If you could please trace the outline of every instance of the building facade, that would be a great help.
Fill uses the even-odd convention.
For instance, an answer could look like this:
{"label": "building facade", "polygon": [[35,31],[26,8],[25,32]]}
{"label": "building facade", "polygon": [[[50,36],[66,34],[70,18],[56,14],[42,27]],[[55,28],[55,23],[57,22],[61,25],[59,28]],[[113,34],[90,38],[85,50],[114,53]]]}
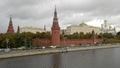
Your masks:
{"label": "building facade", "polygon": [[41,32],[45,32],[47,31],[41,28],[37,28],[29,27],[22,27],[24,28],[20,28],[20,33],[25,32],[29,32],[34,33],[38,32],[43,33]]}
{"label": "building facade", "polygon": [[88,24],[82,23],[80,25],[76,25],[68,26],[66,30],[65,29],[65,34],[68,35],[72,34],[77,33],[83,32],[84,34],[89,33],[93,30],[98,34],[101,33],[101,28],[87,25]]}

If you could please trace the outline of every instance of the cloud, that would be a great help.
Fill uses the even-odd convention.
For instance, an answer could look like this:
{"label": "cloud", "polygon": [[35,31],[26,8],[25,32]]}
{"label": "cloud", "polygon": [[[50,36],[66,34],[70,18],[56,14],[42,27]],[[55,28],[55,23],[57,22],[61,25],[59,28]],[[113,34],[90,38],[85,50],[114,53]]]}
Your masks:
{"label": "cloud", "polygon": [[[60,24],[61,27],[64,28],[68,25],[78,25],[82,22],[91,22],[99,20],[107,19],[109,24],[112,24],[118,26],[116,27],[120,27],[119,25],[120,15],[120,8],[119,10],[120,3],[119,5],[120,1],[118,0],[84,0],[0,0],[0,12],[1,10],[0,17],[0,23],[2,23],[2,25],[0,25],[0,33],[2,32],[6,32],[9,21],[9,15],[11,15],[12,13],[13,19],[13,24],[15,25],[15,29],[19,24],[22,27],[28,26],[39,27],[43,28],[43,25],[46,25],[48,30],[50,30],[53,20],[54,5],[56,4],[57,6],[58,15]],[[93,23],[90,24],[94,25]]]}

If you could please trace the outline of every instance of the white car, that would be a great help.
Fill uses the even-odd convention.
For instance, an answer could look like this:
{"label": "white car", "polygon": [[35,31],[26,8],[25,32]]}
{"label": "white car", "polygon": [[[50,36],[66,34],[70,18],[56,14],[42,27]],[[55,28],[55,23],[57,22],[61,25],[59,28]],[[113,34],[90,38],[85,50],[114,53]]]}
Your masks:
{"label": "white car", "polygon": [[0,52],[3,52],[4,50],[5,49],[0,49]]}
{"label": "white car", "polygon": [[25,50],[27,48],[24,46],[22,46],[16,49],[20,50]]}
{"label": "white car", "polygon": [[52,48],[56,48],[56,46],[49,46]]}
{"label": "white car", "polygon": [[7,52],[11,51],[10,48],[7,48],[3,50],[5,50],[5,52]]}
{"label": "white car", "polygon": [[45,49],[45,46],[43,46],[42,49]]}

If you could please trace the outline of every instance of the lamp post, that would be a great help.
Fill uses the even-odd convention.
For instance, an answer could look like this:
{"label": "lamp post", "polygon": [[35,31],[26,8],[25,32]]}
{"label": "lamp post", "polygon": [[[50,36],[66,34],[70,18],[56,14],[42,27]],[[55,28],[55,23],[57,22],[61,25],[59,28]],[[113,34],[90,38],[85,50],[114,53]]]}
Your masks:
{"label": "lamp post", "polygon": [[6,45],[7,43],[6,48],[8,48],[9,39],[6,39]]}
{"label": "lamp post", "polygon": [[24,45],[26,48],[26,39],[24,39]]}
{"label": "lamp post", "polygon": [[9,52],[10,50],[8,46],[9,40],[10,39],[6,39],[6,47],[5,52]]}
{"label": "lamp post", "polygon": [[32,41],[30,39],[30,51],[32,48]]}

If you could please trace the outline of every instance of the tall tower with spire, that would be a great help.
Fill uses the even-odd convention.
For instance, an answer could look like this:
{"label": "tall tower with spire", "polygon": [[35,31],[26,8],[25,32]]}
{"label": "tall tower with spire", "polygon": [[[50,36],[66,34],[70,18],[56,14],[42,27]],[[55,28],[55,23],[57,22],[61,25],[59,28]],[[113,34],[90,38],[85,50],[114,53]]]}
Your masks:
{"label": "tall tower with spire", "polygon": [[9,34],[13,34],[14,32],[14,30],[12,22],[12,17],[10,15],[10,19],[8,28],[7,33]]}
{"label": "tall tower with spire", "polygon": [[20,27],[18,25],[17,32],[18,33],[20,33]]}
{"label": "tall tower with spire", "polygon": [[46,31],[46,26],[44,24],[44,31]]}
{"label": "tall tower with spire", "polygon": [[51,29],[52,31],[52,37],[51,41],[52,45],[59,45],[60,43],[60,29],[58,21],[57,13],[56,9],[56,5],[55,7],[54,16],[53,20],[53,24]]}

